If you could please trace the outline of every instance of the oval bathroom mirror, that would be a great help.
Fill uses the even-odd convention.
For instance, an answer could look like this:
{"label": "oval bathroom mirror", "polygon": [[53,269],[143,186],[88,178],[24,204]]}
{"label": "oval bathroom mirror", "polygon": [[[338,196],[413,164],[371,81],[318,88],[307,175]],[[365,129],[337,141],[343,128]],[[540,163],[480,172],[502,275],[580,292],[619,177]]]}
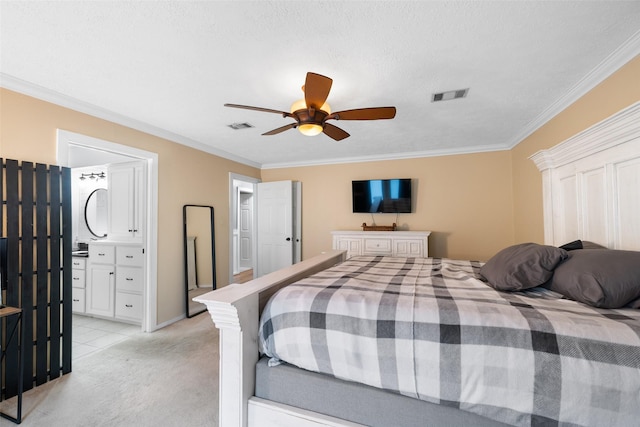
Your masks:
{"label": "oval bathroom mirror", "polygon": [[104,188],[98,188],[89,195],[85,204],[84,214],[85,222],[90,233],[96,237],[103,238],[107,236],[108,224],[108,191]]}

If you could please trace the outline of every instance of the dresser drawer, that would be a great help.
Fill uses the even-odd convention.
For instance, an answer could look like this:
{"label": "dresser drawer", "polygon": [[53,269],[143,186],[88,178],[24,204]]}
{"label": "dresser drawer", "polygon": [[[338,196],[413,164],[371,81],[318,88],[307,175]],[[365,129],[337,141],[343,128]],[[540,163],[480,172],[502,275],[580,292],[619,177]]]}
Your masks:
{"label": "dresser drawer", "polygon": [[141,267],[143,264],[143,257],[142,248],[138,246],[118,246],[116,253],[116,263],[119,265],[136,266]]}
{"label": "dresser drawer", "polygon": [[115,261],[115,247],[110,245],[89,245],[89,259],[91,263],[113,264]]}
{"label": "dresser drawer", "polygon": [[84,289],[85,287],[85,276],[86,278],[85,270],[72,269],[72,287],[75,288],[80,288]]}
{"label": "dresser drawer", "polygon": [[72,257],[72,268],[75,269],[85,270],[86,266],[86,258],[74,257]]}
{"label": "dresser drawer", "polygon": [[77,313],[85,313],[85,288],[75,288],[75,286],[72,290],[72,312]]}
{"label": "dresser drawer", "polygon": [[379,238],[366,238],[364,241],[364,254],[385,254],[392,255],[392,243],[391,239]]}
{"label": "dresser drawer", "polygon": [[126,320],[141,321],[142,319],[142,295],[123,292],[116,292],[115,312],[115,316]]}
{"label": "dresser drawer", "polygon": [[116,291],[142,292],[143,288],[142,272],[142,268],[132,267],[127,267],[117,266],[116,273]]}

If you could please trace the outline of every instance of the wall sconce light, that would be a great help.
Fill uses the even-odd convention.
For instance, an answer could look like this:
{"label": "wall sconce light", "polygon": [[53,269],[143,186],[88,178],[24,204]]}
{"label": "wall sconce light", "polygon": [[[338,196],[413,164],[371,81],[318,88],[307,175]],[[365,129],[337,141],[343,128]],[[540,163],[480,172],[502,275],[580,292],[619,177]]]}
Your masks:
{"label": "wall sconce light", "polygon": [[105,172],[101,171],[102,172],[92,173],[82,173],[80,177],[78,178],[81,180],[85,180],[88,178],[92,180],[105,179],[106,179],[106,175]]}

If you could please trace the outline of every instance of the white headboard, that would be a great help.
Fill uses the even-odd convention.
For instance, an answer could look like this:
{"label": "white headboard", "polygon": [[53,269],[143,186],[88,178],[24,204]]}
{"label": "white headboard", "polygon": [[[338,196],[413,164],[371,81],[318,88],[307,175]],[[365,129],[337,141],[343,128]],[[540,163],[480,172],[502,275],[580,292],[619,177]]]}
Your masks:
{"label": "white headboard", "polygon": [[543,187],[545,244],[557,246],[578,239],[590,241],[615,249],[640,250],[640,101],[549,149],[540,151],[530,157],[542,173]]}

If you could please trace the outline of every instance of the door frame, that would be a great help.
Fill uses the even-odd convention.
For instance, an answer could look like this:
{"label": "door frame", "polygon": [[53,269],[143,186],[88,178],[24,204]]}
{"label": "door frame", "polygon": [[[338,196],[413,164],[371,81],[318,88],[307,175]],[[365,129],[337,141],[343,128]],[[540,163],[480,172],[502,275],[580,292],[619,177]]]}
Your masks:
{"label": "door frame", "polygon": [[[233,283],[234,259],[236,255],[233,246],[233,229],[237,207],[236,192],[234,185],[235,180],[252,184],[254,187],[254,197],[256,194],[256,184],[262,181],[258,178],[251,177],[231,172],[229,172],[229,237],[229,283]],[[257,212],[256,197],[252,198],[254,216],[253,217],[252,232],[253,233],[252,244],[253,257],[252,264],[254,275],[256,271],[257,247],[257,237],[256,233],[257,219]]]}
{"label": "door frame", "polygon": [[143,332],[151,332],[158,329],[157,318],[157,263],[158,221],[158,154],[121,144],[63,130],[57,128],[57,164],[66,167],[70,167],[70,150],[72,146],[123,155],[146,162],[146,203],[145,224],[146,230],[143,244],[146,251],[146,264],[145,273],[143,315],[141,326]]}

